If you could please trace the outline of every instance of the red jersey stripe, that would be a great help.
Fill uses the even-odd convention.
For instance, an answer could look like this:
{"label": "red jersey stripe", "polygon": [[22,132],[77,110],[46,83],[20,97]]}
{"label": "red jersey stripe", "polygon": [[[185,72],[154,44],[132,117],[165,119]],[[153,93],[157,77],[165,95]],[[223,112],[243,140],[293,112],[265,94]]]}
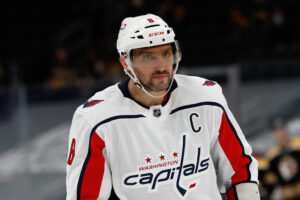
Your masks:
{"label": "red jersey stripe", "polygon": [[[168,96],[168,92],[164,97],[162,103],[160,104],[164,104]],[[165,93],[167,90],[166,88]]]}
{"label": "red jersey stripe", "polygon": [[92,137],[91,140],[91,154],[84,173],[81,187],[80,198],[82,200],[95,200],[98,198],[104,173],[105,165],[105,159],[102,153],[103,149],[104,149],[105,145],[104,141],[100,138],[96,132],[94,132]]}
{"label": "red jersey stripe", "polygon": [[242,182],[243,182],[247,181],[249,177],[248,166],[251,161],[249,157],[248,156],[244,154],[244,149],[236,133],[228,119],[226,114],[227,113],[223,112],[221,125],[219,131],[219,142],[234,171],[236,173],[232,176],[231,181],[232,185]]}
{"label": "red jersey stripe", "polygon": [[236,193],[235,188],[231,187],[231,188],[227,190],[226,195],[227,198],[225,199],[230,200],[238,200]]}

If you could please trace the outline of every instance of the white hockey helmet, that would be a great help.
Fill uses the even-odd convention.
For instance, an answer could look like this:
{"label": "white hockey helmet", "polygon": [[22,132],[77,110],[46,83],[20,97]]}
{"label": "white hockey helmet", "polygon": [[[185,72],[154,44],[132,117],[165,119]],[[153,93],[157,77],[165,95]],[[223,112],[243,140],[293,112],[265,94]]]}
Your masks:
{"label": "white hockey helmet", "polygon": [[151,14],[144,15],[135,17],[128,17],[123,20],[121,26],[118,36],[117,45],[118,52],[121,54],[126,51],[134,49],[154,46],[166,44],[170,43],[175,42],[175,35],[173,29],[166,24],[161,18],[155,15]]}
{"label": "white hockey helmet", "polygon": [[176,73],[181,56],[181,52],[178,43],[175,39],[175,34],[172,28],[167,25],[167,23],[158,16],[151,14],[148,14],[139,16],[135,17],[127,17],[122,21],[117,41],[117,49],[120,55],[123,55],[128,66],[130,70],[131,74],[126,70],[124,70],[127,75],[134,80],[135,84],[139,87],[150,96],[157,98],[162,96],[154,96],[150,94],[144,88],[138,79],[132,67],[131,58],[130,53],[135,49],[156,46],[167,44],[171,44],[173,50],[174,58],[174,74]]}

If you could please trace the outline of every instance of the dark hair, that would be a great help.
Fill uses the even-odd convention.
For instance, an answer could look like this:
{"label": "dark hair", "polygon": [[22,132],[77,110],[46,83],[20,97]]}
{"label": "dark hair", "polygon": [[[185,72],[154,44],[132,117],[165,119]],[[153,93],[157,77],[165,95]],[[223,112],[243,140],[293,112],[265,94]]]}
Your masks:
{"label": "dark hair", "polygon": [[286,123],[284,119],[282,118],[276,118],[274,119],[273,120],[271,126],[272,130],[285,129],[286,127]]}

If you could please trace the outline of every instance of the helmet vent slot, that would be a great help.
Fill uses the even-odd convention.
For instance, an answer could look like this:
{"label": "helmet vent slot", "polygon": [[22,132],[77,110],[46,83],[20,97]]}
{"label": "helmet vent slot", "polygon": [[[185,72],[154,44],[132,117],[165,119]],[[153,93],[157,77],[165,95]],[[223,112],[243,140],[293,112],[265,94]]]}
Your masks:
{"label": "helmet vent slot", "polygon": [[170,34],[170,30],[167,30],[167,34]]}
{"label": "helmet vent slot", "polygon": [[141,31],[137,30],[133,33],[137,33]]}
{"label": "helmet vent slot", "polygon": [[129,37],[132,39],[135,39],[134,35],[133,37]]}
{"label": "helmet vent slot", "polygon": [[150,25],[145,27],[145,28],[149,28],[153,27],[160,26],[159,24],[154,24],[156,25]]}
{"label": "helmet vent slot", "polygon": [[137,38],[139,39],[143,39],[145,38],[141,35],[138,35]]}

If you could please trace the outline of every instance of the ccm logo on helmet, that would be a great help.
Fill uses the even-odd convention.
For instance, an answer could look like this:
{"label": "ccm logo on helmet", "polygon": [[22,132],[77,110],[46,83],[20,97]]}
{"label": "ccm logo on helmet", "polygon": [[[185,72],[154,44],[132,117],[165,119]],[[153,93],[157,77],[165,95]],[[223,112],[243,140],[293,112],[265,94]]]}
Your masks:
{"label": "ccm logo on helmet", "polygon": [[150,37],[161,35],[165,34],[163,33],[165,32],[157,32],[153,33],[150,33],[149,36]]}

